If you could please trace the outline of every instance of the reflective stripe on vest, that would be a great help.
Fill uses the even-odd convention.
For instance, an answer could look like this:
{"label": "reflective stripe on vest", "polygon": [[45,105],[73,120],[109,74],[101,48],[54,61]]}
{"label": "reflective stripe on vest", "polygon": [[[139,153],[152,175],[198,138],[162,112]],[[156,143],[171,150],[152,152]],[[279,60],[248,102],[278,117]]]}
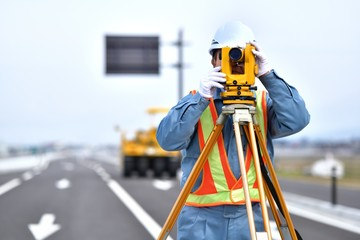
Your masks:
{"label": "reflective stripe on vest", "polygon": [[[236,179],[232,172],[228,162],[227,155],[225,150],[223,137],[221,133],[209,154],[208,158],[204,165],[201,185],[199,187],[195,192],[189,194],[185,205],[194,206],[213,206],[225,204],[244,204],[245,202],[244,194],[242,185],[242,178]],[[201,152],[204,147],[206,142],[216,123],[218,117],[215,105],[211,98],[209,106],[205,109],[198,122],[198,131],[199,145]],[[259,200],[259,194],[257,186],[256,176],[252,154],[249,144],[246,149],[245,163],[251,200],[255,202]],[[256,112],[255,117],[266,142],[267,119],[266,102],[266,91],[256,91]]]}

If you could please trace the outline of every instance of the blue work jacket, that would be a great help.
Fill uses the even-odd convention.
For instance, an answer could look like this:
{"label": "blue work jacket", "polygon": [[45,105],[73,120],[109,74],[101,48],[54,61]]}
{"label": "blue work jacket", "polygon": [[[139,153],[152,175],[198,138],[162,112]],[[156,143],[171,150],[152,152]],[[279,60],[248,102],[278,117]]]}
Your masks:
{"label": "blue work jacket", "polygon": [[[181,170],[182,170],[181,186],[184,185],[200,153],[198,139],[197,124],[200,117],[203,112],[209,104],[209,100],[202,97],[199,93],[193,94],[190,93],[181,99],[175,106],[171,108],[168,114],[163,118],[158,127],[157,134],[157,139],[161,147],[166,150],[171,151],[181,150],[182,156]],[[274,156],[274,151],[272,139],[283,137],[296,133],[303,129],[310,122],[310,116],[303,100],[296,89],[288,84],[273,71],[268,74],[260,78],[260,80],[268,92],[266,97],[267,105],[268,122],[267,131],[267,149],[272,160]],[[224,125],[222,132],[229,163],[234,175],[237,179],[241,176],[239,163],[237,153],[237,148],[232,118],[228,117]],[[221,114],[223,104],[220,95],[220,90],[218,89],[214,97],[215,106],[219,115]],[[201,173],[194,186],[193,191],[196,190],[201,182],[202,177]],[[245,152],[247,142],[246,137],[242,135],[243,148]]]}

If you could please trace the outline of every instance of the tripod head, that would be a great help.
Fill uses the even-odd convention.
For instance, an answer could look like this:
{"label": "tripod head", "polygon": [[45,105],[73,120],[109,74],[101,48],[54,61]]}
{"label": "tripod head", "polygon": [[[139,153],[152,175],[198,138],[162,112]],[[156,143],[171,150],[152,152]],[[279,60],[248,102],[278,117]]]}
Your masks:
{"label": "tripod head", "polygon": [[253,55],[252,50],[256,48],[248,43],[245,48],[241,48],[237,47],[236,48],[224,47],[222,49],[222,70],[226,75],[225,91],[221,93],[224,105],[229,104],[240,104],[255,105],[255,101],[256,99],[252,90],[256,90],[258,88],[254,86],[255,82],[255,77],[258,72],[258,67],[255,60],[255,56]]}

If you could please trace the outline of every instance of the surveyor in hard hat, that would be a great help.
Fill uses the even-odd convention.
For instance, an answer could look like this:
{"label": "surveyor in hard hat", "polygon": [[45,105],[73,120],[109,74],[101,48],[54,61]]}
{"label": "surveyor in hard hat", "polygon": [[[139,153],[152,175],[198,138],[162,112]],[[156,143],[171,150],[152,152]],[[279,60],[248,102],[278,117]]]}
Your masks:
{"label": "surveyor in hard hat", "polygon": [[[224,24],[216,32],[210,46],[211,62],[213,68],[200,82],[198,91],[193,91],[181,99],[169,112],[159,125],[157,133],[157,140],[164,149],[172,151],[181,150],[183,157],[181,167],[182,172],[181,187],[184,185],[214,125],[214,116],[219,116],[222,110],[223,103],[220,93],[224,91],[225,73],[221,73],[221,47],[245,47],[246,43],[250,43],[255,46],[254,54],[258,65],[257,77],[268,91],[256,91],[256,117],[265,138],[269,155],[273,160],[274,152],[272,139],[287,136],[299,132],[309,123],[310,117],[303,100],[296,89],[290,85],[273,70],[265,54],[254,41],[255,37],[251,29],[239,21],[232,21]],[[244,174],[240,170],[232,117],[227,117],[221,135],[209,155],[206,163],[189,196],[177,220],[177,239],[182,240],[199,239],[213,239],[217,240],[234,239],[251,239],[244,197],[242,193],[242,184],[241,175],[246,174],[248,178],[256,231],[263,231],[264,228],[256,181],[254,174],[254,169],[251,165]],[[242,139],[245,161],[251,161],[252,157],[246,136],[242,134]],[[243,72],[242,66],[234,66],[234,71]]]}

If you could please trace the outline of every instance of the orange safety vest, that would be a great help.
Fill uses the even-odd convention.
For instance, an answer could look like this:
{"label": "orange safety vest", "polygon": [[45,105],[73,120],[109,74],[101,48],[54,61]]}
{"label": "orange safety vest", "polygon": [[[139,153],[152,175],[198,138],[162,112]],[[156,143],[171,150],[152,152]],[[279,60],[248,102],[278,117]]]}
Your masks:
{"label": "orange safety vest", "polygon": [[[221,133],[213,148],[210,152],[207,160],[204,165],[202,173],[203,174],[201,184],[195,192],[190,193],[185,205],[201,207],[214,206],[227,204],[234,205],[238,205],[245,204],[245,200],[243,188],[242,178],[236,179],[230,167],[224,145],[223,137]],[[199,145],[201,152],[206,144],[205,143],[213,129],[216,123],[218,117],[215,105],[213,100],[211,98],[209,106],[205,109],[198,122],[198,131]],[[258,202],[260,201],[255,169],[251,148],[247,145],[246,150],[245,163],[247,174],[250,196],[252,202]],[[267,122],[266,93],[265,91],[256,91],[256,112],[255,116],[265,140],[266,142]]]}

